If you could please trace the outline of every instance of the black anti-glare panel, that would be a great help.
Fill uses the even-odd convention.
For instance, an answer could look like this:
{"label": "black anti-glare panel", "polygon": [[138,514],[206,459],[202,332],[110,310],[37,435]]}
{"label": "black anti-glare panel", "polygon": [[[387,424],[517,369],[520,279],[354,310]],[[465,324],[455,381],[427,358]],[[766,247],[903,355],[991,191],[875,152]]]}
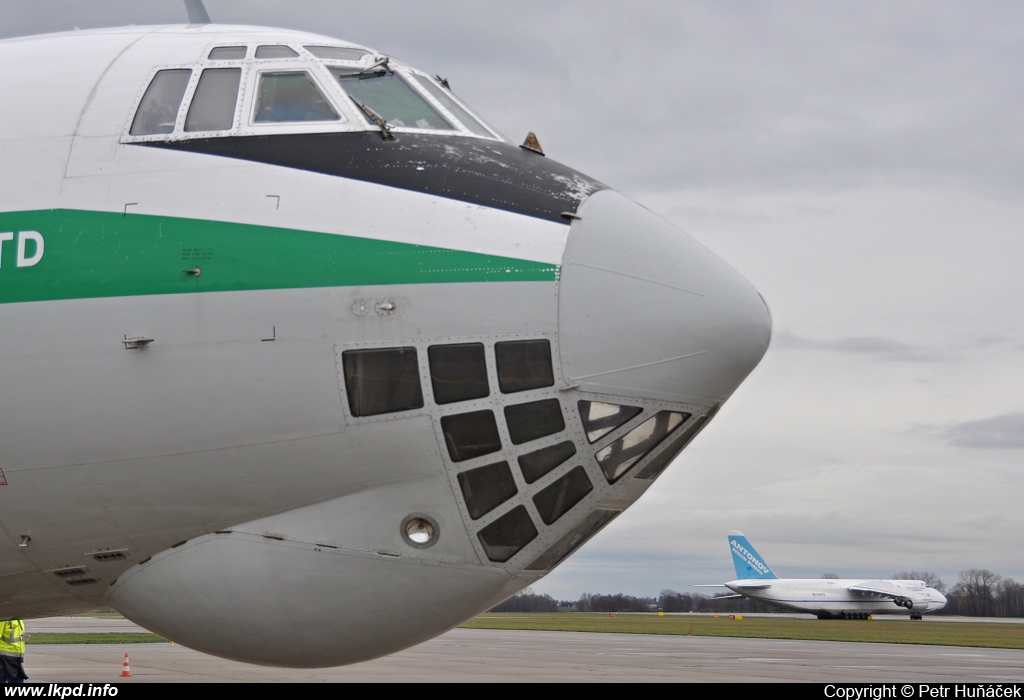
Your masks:
{"label": "black anti-glare panel", "polygon": [[495,354],[501,392],[505,394],[552,386],[554,382],[550,344],[548,340],[539,340],[513,341],[495,343]]}
{"label": "black anti-glare panel", "polygon": [[424,406],[416,349],[411,347],[399,348],[352,350],[343,352],[343,362],[349,406],[353,416],[370,416],[416,409]]}
{"label": "black anti-glare panel", "polygon": [[488,397],[489,391],[484,346],[479,343],[466,344],[438,345],[428,347],[432,386],[436,403],[444,404],[471,400]]}
{"label": "black anti-glare panel", "polygon": [[493,412],[489,410],[473,412],[441,417],[441,424],[450,456],[454,463],[500,451],[501,442]]}
{"label": "black anti-glare panel", "polygon": [[563,431],[565,427],[564,419],[562,415],[560,403],[556,398],[505,407],[504,411],[510,437],[514,444],[521,444]]}
{"label": "black anti-glare panel", "polygon": [[536,537],[538,532],[525,507],[520,505],[499,518],[483,529],[478,533],[478,537],[489,559],[499,563],[506,562]]}
{"label": "black anti-glare panel", "polygon": [[458,480],[471,518],[475,520],[490,512],[518,492],[511,470],[507,462],[502,462],[459,473]]}
{"label": "black anti-glare panel", "polygon": [[533,483],[557,467],[576,454],[575,445],[571,442],[567,441],[522,455],[518,459],[519,466],[527,483]]}
{"label": "black anti-glare panel", "polygon": [[378,131],[307,134],[275,134],[152,142],[139,145],[216,155],[366,181],[504,210],[566,224],[563,212],[575,213],[586,196],[607,186],[553,160],[500,141],[437,134],[395,133],[394,139],[384,140]]}
{"label": "black anti-glare panel", "polygon": [[553,524],[589,493],[594,488],[583,467],[578,466],[536,494],[533,499],[538,512],[545,524],[549,525]]}

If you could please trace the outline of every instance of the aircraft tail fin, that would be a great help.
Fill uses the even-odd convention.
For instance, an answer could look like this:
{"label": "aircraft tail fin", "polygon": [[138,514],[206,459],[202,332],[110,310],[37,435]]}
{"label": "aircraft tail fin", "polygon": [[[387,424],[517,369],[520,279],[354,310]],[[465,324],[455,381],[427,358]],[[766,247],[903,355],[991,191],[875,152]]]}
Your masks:
{"label": "aircraft tail fin", "polygon": [[202,0],[185,0],[186,9],[189,17],[190,24],[210,24],[211,20]]}
{"label": "aircraft tail fin", "polygon": [[728,534],[728,539],[736,572],[737,579],[774,579],[778,578],[742,533],[731,530]]}

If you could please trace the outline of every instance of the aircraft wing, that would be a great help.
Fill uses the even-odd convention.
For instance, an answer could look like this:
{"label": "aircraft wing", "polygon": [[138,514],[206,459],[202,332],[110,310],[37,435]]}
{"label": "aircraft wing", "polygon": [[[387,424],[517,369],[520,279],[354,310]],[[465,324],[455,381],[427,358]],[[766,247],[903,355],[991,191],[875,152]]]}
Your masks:
{"label": "aircraft wing", "polygon": [[867,594],[894,599],[903,599],[907,597],[905,592],[901,592],[886,581],[865,581],[847,587],[850,592]]}
{"label": "aircraft wing", "polygon": [[758,582],[744,583],[730,582],[730,584],[692,584],[691,587],[726,588],[761,589],[771,588],[771,584],[766,582]]}

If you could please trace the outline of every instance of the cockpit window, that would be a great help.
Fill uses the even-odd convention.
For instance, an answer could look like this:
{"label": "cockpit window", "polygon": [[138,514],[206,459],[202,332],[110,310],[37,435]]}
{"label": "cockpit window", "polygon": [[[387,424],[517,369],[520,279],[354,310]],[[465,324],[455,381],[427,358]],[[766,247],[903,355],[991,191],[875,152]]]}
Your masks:
{"label": "cockpit window", "polygon": [[238,60],[245,59],[247,52],[247,46],[231,46],[229,47],[217,47],[212,49],[208,56],[209,60]]}
{"label": "cockpit window", "polygon": [[279,45],[262,45],[257,48],[255,55],[257,59],[295,58],[299,56],[294,50],[287,46]]}
{"label": "cockpit window", "polygon": [[305,70],[294,72],[266,73],[260,76],[254,119],[255,123],[338,121],[340,117]]}
{"label": "cockpit window", "polygon": [[310,52],[315,57],[327,60],[337,60],[357,62],[366,56],[371,52],[362,49],[347,47],[325,46],[305,46],[306,50]]}
{"label": "cockpit window", "polygon": [[[379,129],[384,139],[392,137],[392,131],[417,131],[423,135],[452,136],[504,140],[499,134],[476,117],[447,88],[447,83],[404,66],[386,56],[360,47],[337,45],[293,45],[281,44],[218,45],[212,42],[202,48],[194,63],[158,66],[152,71],[123,135],[125,142],[137,142],[239,136],[254,128],[264,134],[358,132]],[[503,379],[503,393],[509,392]],[[503,369],[498,361],[499,377]]]}
{"label": "cockpit window", "polygon": [[190,69],[171,69],[158,71],[148,87],[133,121],[129,134],[136,135],[169,134],[173,132],[179,109],[192,72]]}
{"label": "cockpit window", "polygon": [[452,130],[456,129],[444,117],[397,74],[383,70],[371,72],[355,72],[347,68],[331,67],[331,72],[354,101],[365,111],[369,110],[384,119],[391,126],[443,130]]}
{"label": "cockpit window", "polygon": [[185,132],[207,131],[218,131],[231,129],[234,122],[235,108],[241,75],[241,68],[216,68],[204,70],[200,78],[188,111],[185,123]]}
{"label": "cockpit window", "polygon": [[486,127],[457,103],[446,91],[430,78],[419,74],[413,74],[415,79],[446,109],[461,122],[473,134],[487,138],[495,137]]}

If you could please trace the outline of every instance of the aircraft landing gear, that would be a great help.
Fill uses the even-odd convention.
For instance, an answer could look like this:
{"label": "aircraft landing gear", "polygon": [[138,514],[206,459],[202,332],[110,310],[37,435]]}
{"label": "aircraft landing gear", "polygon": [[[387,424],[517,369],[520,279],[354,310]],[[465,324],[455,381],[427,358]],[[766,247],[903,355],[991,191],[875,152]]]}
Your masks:
{"label": "aircraft landing gear", "polygon": [[911,614],[910,616],[910,620],[912,621],[916,621],[924,619],[923,618],[923,616],[919,614]]}

